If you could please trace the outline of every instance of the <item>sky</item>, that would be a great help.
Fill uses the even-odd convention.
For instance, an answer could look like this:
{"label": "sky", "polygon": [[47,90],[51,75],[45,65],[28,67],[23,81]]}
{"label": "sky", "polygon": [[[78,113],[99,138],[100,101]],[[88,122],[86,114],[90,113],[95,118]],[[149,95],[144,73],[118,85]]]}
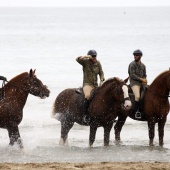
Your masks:
{"label": "sky", "polygon": [[0,7],[24,7],[22,6],[29,7],[105,7],[124,6],[170,6],[170,0],[0,0]]}

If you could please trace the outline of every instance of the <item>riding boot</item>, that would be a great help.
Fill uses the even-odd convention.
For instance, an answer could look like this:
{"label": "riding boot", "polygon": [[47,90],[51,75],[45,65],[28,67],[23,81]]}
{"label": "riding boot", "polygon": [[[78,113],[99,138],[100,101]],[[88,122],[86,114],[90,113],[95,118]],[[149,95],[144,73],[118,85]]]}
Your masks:
{"label": "riding boot", "polygon": [[90,123],[90,119],[87,114],[88,109],[89,105],[89,100],[87,100],[86,97],[83,103],[83,121],[88,124]]}
{"label": "riding boot", "polygon": [[142,117],[142,115],[140,111],[139,110],[139,102],[137,101],[135,101],[135,108],[134,106],[135,118],[137,119],[141,119]]}

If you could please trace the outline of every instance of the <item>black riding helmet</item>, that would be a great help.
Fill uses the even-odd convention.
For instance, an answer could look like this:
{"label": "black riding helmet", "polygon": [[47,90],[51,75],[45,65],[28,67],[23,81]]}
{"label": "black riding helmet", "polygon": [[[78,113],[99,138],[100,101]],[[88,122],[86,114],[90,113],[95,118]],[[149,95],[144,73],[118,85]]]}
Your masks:
{"label": "black riding helmet", "polygon": [[133,53],[133,55],[137,55],[142,56],[143,55],[142,51],[138,49],[139,50],[135,50]]}
{"label": "black riding helmet", "polygon": [[87,54],[87,55],[91,55],[92,57],[96,57],[97,56],[97,52],[94,50],[89,50]]}

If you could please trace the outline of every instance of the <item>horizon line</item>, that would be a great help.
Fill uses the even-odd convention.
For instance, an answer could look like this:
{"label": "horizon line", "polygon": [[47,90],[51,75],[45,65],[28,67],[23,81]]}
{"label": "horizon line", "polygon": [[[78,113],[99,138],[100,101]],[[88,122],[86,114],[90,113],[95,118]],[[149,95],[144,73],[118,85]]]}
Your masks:
{"label": "horizon line", "polygon": [[139,5],[141,6],[135,5],[129,5],[121,6],[117,5],[119,6],[0,6],[1,7],[9,8],[7,7],[11,8],[20,7],[35,7],[46,8],[46,7],[50,8],[48,7],[53,8],[59,7],[66,8],[73,8],[71,7],[76,8],[88,8],[86,7],[91,8],[101,8],[105,7],[109,8],[116,7],[170,7],[170,5]]}

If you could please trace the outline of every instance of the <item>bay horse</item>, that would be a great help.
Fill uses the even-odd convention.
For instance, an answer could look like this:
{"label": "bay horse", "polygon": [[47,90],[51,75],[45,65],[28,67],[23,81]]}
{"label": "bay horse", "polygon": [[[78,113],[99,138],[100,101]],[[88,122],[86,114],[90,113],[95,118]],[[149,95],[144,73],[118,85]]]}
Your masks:
{"label": "bay horse", "polygon": [[[144,116],[143,117],[140,121],[147,121],[148,125],[149,139],[149,145],[153,147],[153,143],[155,134],[155,124],[158,123],[159,146],[163,146],[164,142],[163,140],[164,136],[164,128],[170,108],[168,97],[170,97],[169,95],[170,89],[170,70],[163,72],[157,76],[151,84],[146,89],[143,100],[143,106],[142,108]],[[129,111],[123,111],[118,115],[118,119],[117,122],[114,127],[115,133],[115,139],[118,143],[120,140],[120,134],[122,127],[124,124],[126,120],[127,116],[135,120],[137,120],[134,115],[132,107]]]}
{"label": "bay horse", "polygon": [[88,112],[91,119],[90,123],[88,124],[83,121],[83,107],[82,107],[84,99],[84,94],[76,93],[76,88],[72,88],[63,90],[56,98],[53,107],[52,115],[61,122],[61,136],[59,144],[63,145],[67,143],[68,134],[70,130],[73,126],[75,122],[81,125],[90,126],[89,145],[91,147],[95,139],[96,132],[98,127],[102,126],[104,129],[104,146],[109,145],[110,131],[113,125],[114,120],[117,116],[117,112],[118,112],[124,103],[123,109],[129,109],[131,103],[128,94],[128,88],[124,81],[115,77],[107,80],[100,86],[95,90],[95,94],[92,99],[88,108]]}
{"label": "bay horse", "polygon": [[35,69],[33,72],[32,68],[29,73],[27,72],[22,73],[13,78],[2,87],[1,90],[4,94],[4,96],[2,100],[1,98],[0,105],[0,128],[4,128],[7,129],[10,141],[9,145],[14,145],[14,143],[17,143],[20,148],[24,148],[21,140],[18,126],[22,120],[23,116],[23,109],[26,103],[28,95],[29,94],[42,98],[49,97],[50,92],[44,84],[37,78],[35,74]]}

